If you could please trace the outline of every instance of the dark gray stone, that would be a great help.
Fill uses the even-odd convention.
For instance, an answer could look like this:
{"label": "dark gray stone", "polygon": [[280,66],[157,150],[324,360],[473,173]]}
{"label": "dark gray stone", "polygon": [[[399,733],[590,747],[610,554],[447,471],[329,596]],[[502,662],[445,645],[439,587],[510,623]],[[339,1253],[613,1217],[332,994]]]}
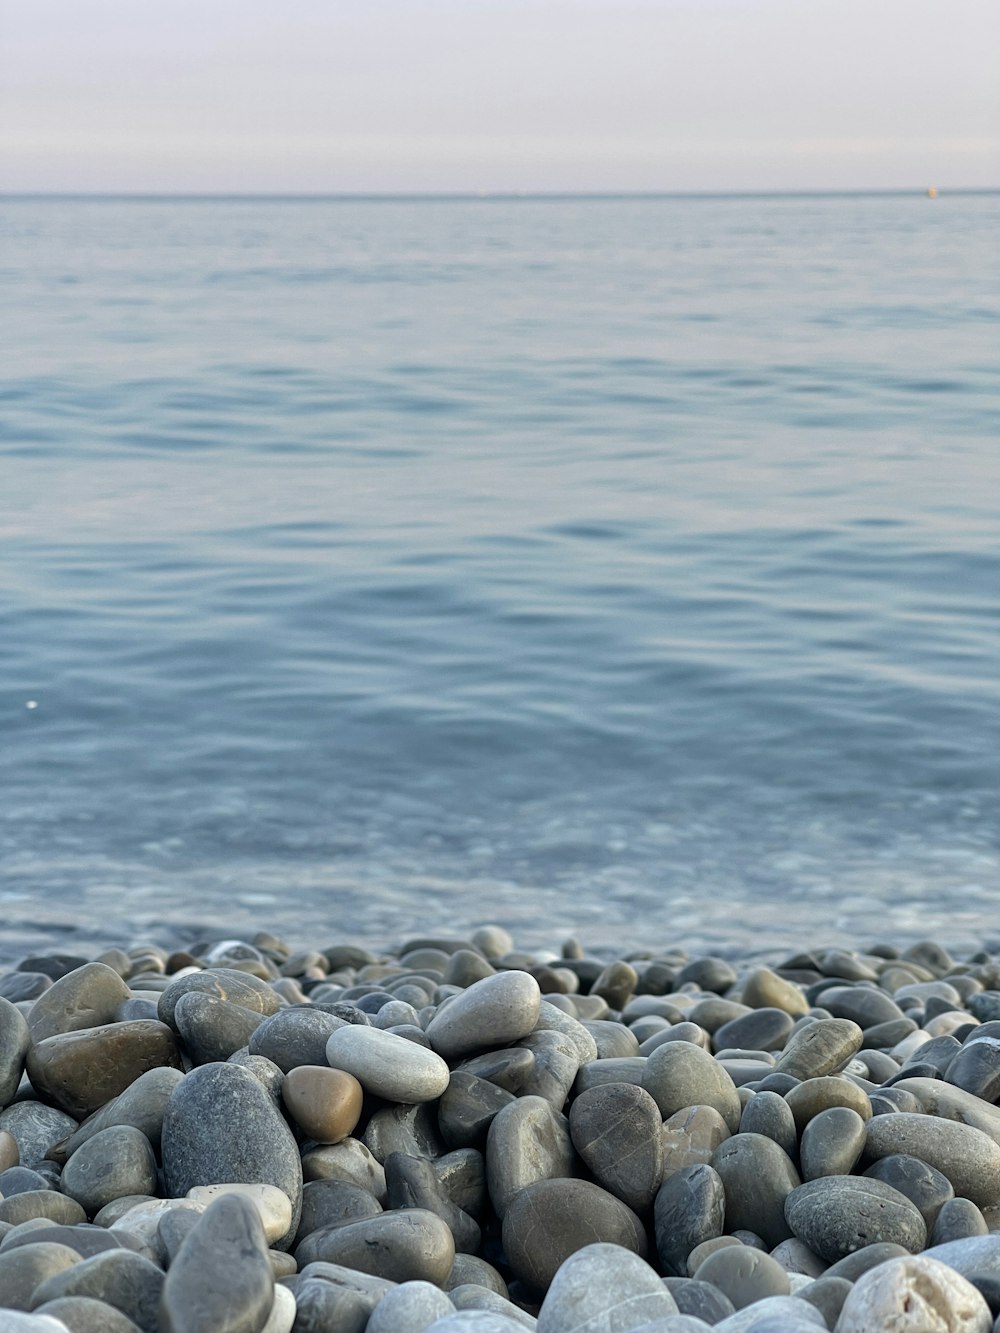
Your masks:
{"label": "dark gray stone", "polygon": [[79,1262],[80,1256],[77,1251],[63,1244],[51,1241],[45,1233],[49,1228],[39,1228],[31,1242],[18,1247],[0,1252],[0,1308],[26,1311],[32,1309],[32,1298],[35,1291],[44,1281]]}
{"label": "dark gray stone", "polygon": [[182,995],[192,992],[204,993],[237,1004],[266,1016],[276,1013],[285,1003],[268,983],[244,971],[222,968],[212,968],[195,973],[190,973],[172,980],[160,994],[158,1002],[158,1016],[161,1021],[176,1030],[174,1011]]}
{"label": "dark gray stone", "polygon": [[570,1134],[575,1148],[598,1183],[637,1212],[643,1212],[651,1206],[662,1181],[663,1171],[662,1117],[652,1096],[643,1089],[630,1084],[609,1084],[583,1093],[574,1100],[569,1113]]}
{"label": "dark gray stone", "polygon": [[159,1308],[164,1279],[164,1272],[149,1260],[128,1250],[120,1249],[96,1255],[48,1279],[36,1289],[33,1299],[35,1308],[50,1301],[71,1296],[84,1296],[103,1301],[123,1313],[146,1333],[159,1333]]}
{"label": "dark gray stone", "polygon": [[793,1028],[794,1019],[782,1009],[765,1007],[733,1019],[716,1029],[713,1036],[713,1050],[720,1051],[727,1048],[766,1051],[781,1050]]}
{"label": "dark gray stone", "polygon": [[654,1226],[657,1251],[664,1273],[683,1277],[687,1275],[688,1257],[693,1249],[705,1241],[722,1235],[725,1222],[726,1195],[722,1180],[713,1168],[703,1163],[683,1168],[665,1179],[658,1192],[654,1207]]}
{"label": "dark gray stone", "polygon": [[435,1214],[425,1210],[406,1209],[319,1230],[306,1237],[295,1249],[295,1259],[303,1271],[314,1264],[332,1264],[394,1282],[422,1280],[441,1285],[449,1276],[455,1257],[454,1239],[446,1223]]}
{"label": "dark gray stone", "polygon": [[929,1246],[935,1246],[966,1238],[988,1234],[989,1228],[981,1210],[967,1198],[953,1198],[943,1204],[934,1222],[928,1242]]}
{"label": "dark gray stone", "polygon": [[173,1012],[173,1023],[192,1062],[197,1065],[225,1061],[236,1051],[246,1046],[255,1030],[265,1020],[259,1012],[206,993],[191,991],[179,997]]}
{"label": "dark gray stone", "polygon": [[668,1276],[663,1279],[664,1285],[675,1301],[680,1314],[699,1319],[709,1325],[717,1324],[736,1311],[732,1303],[721,1291],[708,1283],[684,1276]]}
{"label": "dark gray stone", "polygon": [[69,1136],[65,1146],[66,1154],[71,1155],[96,1134],[114,1126],[130,1126],[138,1130],[149,1140],[155,1151],[159,1151],[163,1118],[169,1098],[184,1076],[180,1070],[169,1067],[158,1067],[141,1074],[130,1086],[99,1110]]}
{"label": "dark gray stone", "polygon": [[162,1291],[160,1319],[161,1333],[259,1333],[267,1319],[274,1299],[274,1282],[264,1232],[257,1210],[249,1201],[232,1194],[218,1198],[195,1223],[170,1266]]}
{"label": "dark gray stone", "polygon": [[19,1009],[10,1001],[0,997],[0,1107],[6,1107],[16,1093],[24,1071],[25,1059],[29,1044],[29,1031],[27,1022]]}
{"label": "dark gray stone", "polygon": [[708,1105],[720,1112],[732,1134],[738,1130],[742,1111],[741,1100],[731,1077],[709,1053],[689,1042],[669,1042],[660,1046],[648,1057],[642,1077],[642,1086],[655,1100],[664,1119],[684,1108],[696,1105]]}
{"label": "dark gray stone", "polygon": [[451,1201],[438,1179],[432,1164],[428,1159],[394,1151],[389,1155],[384,1163],[387,1183],[387,1205],[389,1209],[425,1209],[436,1214],[447,1224],[453,1235],[455,1251],[474,1254],[479,1250],[482,1238],[480,1228],[473,1218]]}
{"label": "dark gray stone", "polygon": [[359,1220],[376,1215],[384,1210],[369,1191],[345,1181],[332,1179],[310,1181],[304,1185],[301,1214],[296,1240],[296,1245],[313,1231],[343,1222]]}
{"label": "dark gray stone", "polygon": [[865,1120],[854,1110],[845,1106],[833,1106],[824,1110],[809,1120],[802,1131],[800,1147],[800,1162],[802,1178],[807,1181],[833,1175],[849,1174],[860,1159],[866,1140]]}
{"label": "dark gray stone", "polygon": [[248,1040],[249,1054],[265,1056],[287,1074],[292,1068],[306,1065],[326,1065],[326,1047],[330,1035],[347,1020],[317,1008],[307,1006],[285,1008],[266,1018],[255,1029]]}
{"label": "dark gray stone", "polygon": [[874,1163],[863,1173],[866,1177],[878,1179],[894,1188],[911,1200],[921,1213],[929,1233],[942,1206],[955,1197],[951,1182],[939,1171],[917,1158],[901,1154],[892,1154]]}
{"label": "dark gray stone", "polygon": [[302,1167],[295,1138],[267,1092],[255,1078],[240,1067],[227,1063],[215,1063],[196,1068],[176,1087],[167,1105],[162,1128],[161,1148],[166,1192],[173,1197],[183,1197],[192,1186],[225,1183],[260,1183],[278,1186],[292,1202],[293,1221],[289,1230],[274,1246],[286,1250],[296,1234],[301,1207]]}
{"label": "dark gray stone", "polygon": [[490,1124],[500,1110],[515,1100],[513,1094],[482,1078],[461,1070],[452,1071],[448,1087],[438,1103],[438,1124],[443,1142],[450,1148],[471,1147],[484,1148]]}
{"label": "dark gray stone", "polygon": [[829,1329],[834,1328],[844,1303],[852,1288],[853,1284],[845,1278],[824,1274],[800,1292],[801,1298],[807,1301],[817,1309],[823,1317]]}
{"label": "dark gray stone", "polygon": [[869,1162],[894,1154],[902,1154],[915,1157],[940,1171],[951,1183],[956,1194],[968,1198],[981,1207],[994,1206],[1000,1199],[1000,1146],[986,1133],[970,1125],[932,1115],[901,1113],[876,1117],[867,1124],[864,1160]]}
{"label": "dark gray stone", "polygon": [[148,1139],[138,1130],[130,1126],[114,1126],[98,1133],[78,1149],[68,1161],[62,1173],[61,1189],[68,1195],[77,1200],[91,1217],[107,1203],[126,1195],[155,1194],[157,1190],[157,1168],[155,1155]]}
{"label": "dark gray stone", "polygon": [[777,1073],[788,1074],[801,1080],[829,1075],[842,1069],[860,1048],[863,1037],[862,1028],[851,1020],[838,1018],[814,1020],[792,1033],[775,1067]]}
{"label": "dark gray stone", "polygon": [[786,1154],[794,1165],[798,1156],[798,1138],[793,1113],[784,1097],[774,1091],[758,1091],[744,1107],[740,1124],[740,1133],[754,1133],[772,1139]]}
{"label": "dark gray stone", "polygon": [[761,1236],[767,1248],[771,1249],[791,1234],[785,1211],[785,1199],[801,1183],[792,1161],[772,1139],[757,1134],[740,1133],[723,1142],[712,1156],[711,1165],[721,1179],[725,1193],[726,1230],[746,1228]]}
{"label": "dark gray stone", "polygon": [[787,1221],[793,1233],[822,1258],[832,1263],[857,1250],[876,1242],[892,1242],[912,1253],[918,1253],[926,1243],[927,1232],[923,1218],[913,1203],[898,1191],[878,1180],[848,1176],[830,1176],[808,1182],[789,1193],[785,1206]]}

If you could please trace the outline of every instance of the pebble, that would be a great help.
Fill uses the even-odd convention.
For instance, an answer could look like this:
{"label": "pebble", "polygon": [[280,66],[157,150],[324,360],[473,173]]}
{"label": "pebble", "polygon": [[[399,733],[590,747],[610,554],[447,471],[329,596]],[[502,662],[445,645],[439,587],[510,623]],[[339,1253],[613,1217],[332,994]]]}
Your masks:
{"label": "pebble", "polygon": [[627,1084],[609,1084],[582,1094],[573,1101],[569,1117],[569,1128],[573,1145],[597,1182],[637,1212],[646,1211],[652,1204],[663,1177],[662,1119],[656,1102],[644,1089]]}
{"label": "pebble", "polygon": [[40,1238],[24,1245],[0,1253],[0,1308],[26,1310],[31,1310],[33,1293],[42,1282],[79,1262],[81,1257],[77,1251],[63,1243],[54,1242]]}
{"label": "pebble", "polygon": [[170,1265],[162,1289],[160,1320],[161,1333],[237,1333],[262,1328],[274,1304],[274,1280],[267,1252],[267,1243],[258,1210],[248,1198],[230,1192],[215,1199],[204,1214],[197,1219]]}
{"label": "pebble", "polygon": [[702,1243],[722,1235],[725,1219],[726,1195],[722,1179],[712,1167],[706,1164],[697,1164],[680,1169],[665,1179],[656,1197],[654,1208],[654,1232],[657,1251],[664,1273],[683,1277],[688,1275],[688,1260],[693,1250]]}
{"label": "pebble", "polygon": [[647,1247],[645,1228],[637,1215],[616,1197],[589,1181],[573,1179],[539,1180],[520,1191],[510,1203],[504,1215],[502,1232],[504,1252],[515,1276],[530,1289],[545,1292],[564,1260],[595,1240],[621,1247],[644,1259]]}
{"label": "pebble", "polygon": [[[24,971],[0,977],[0,1227],[0,1309],[4,1309],[4,1274],[32,1275],[33,1254],[62,1254],[68,1266],[44,1275],[29,1299],[63,1314],[70,1333],[160,1333],[160,1295],[143,1311],[142,1299],[170,1284],[173,1323],[254,1333],[452,1328],[530,1328],[589,1249],[614,1256],[577,1286],[595,1306],[577,1320],[580,1333],[688,1333],[693,1328],[801,1330],[845,1320],[857,1290],[896,1261],[942,1263],[1000,1306],[1000,1167],[1000,964],[985,952],[960,965],[929,942],[908,953],[817,948],[774,969],[672,951],[593,958],[572,942],[562,951],[518,951],[497,927],[478,937],[413,939],[392,956],[344,943],[296,952],[274,936],[198,944],[174,956],[147,943],[91,961],[72,955],[41,955]],[[271,1293],[245,1313],[204,1314],[233,1265],[191,1257],[216,1202],[245,1217],[257,1240],[237,1246]],[[676,1309],[639,1310],[645,1294],[673,1299]],[[363,1058],[362,1073],[332,1057],[339,1049]],[[146,1069],[136,1033],[160,1052]],[[202,1283],[205,1300],[181,1297]]]}
{"label": "pebble", "polygon": [[538,1314],[537,1333],[570,1333],[574,1329],[584,1333],[633,1329],[654,1320],[678,1314],[677,1305],[654,1270],[643,1259],[612,1244],[593,1243],[576,1250],[562,1265],[552,1279]]}
{"label": "pebble", "polygon": [[213,1063],[193,1069],[173,1090],[164,1115],[161,1142],[164,1180],[167,1192],[174,1197],[184,1196],[193,1186],[234,1182],[271,1184],[282,1190],[290,1200],[294,1217],[287,1233],[276,1245],[285,1249],[294,1238],[301,1206],[302,1167],[298,1149],[290,1129],[264,1088],[247,1071],[228,1063]]}
{"label": "pebble", "polygon": [[926,1226],[918,1209],[901,1193],[881,1181],[853,1176],[830,1176],[808,1182],[791,1191],[785,1203],[785,1215],[792,1232],[818,1255],[831,1263],[864,1246],[879,1241],[892,1242],[911,1252],[920,1251],[926,1245]]}
{"label": "pebble", "polygon": [[642,1086],[654,1099],[664,1120],[683,1108],[699,1105],[709,1105],[719,1112],[731,1133],[738,1131],[742,1110],[740,1098],[732,1079],[707,1051],[689,1042],[671,1042],[660,1046],[648,1057],[642,1077]]}
{"label": "pebble", "polygon": [[286,1073],[281,1085],[281,1095],[285,1106],[294,1121],[306,1136],[320,1143],[337,1143],[351,1134],[361,1117],[364,1095],[362,1085],[352,1074],[325,1066],[301,1064]]}
{"label": "pebble", "polygon": [[394,1034],[373,1027],[348,1024],[338,1029],[329,1038],[326,1047],[326,1059],[330,1066],[353,1075],[367,1092],[387,1100],[409,1104],[433,1101],[440,1097],[448,1086],[450,1072],[447,1063],[438,1055]]}
{"label": "pebble", "polygon": [[985,1300],[972,1284],[946,1265],[924,1255],[892,1260],[860,1278],[845,1299],[837,1324],[837,1333],[944,1333],[991,1333],[993,1317]]}
{"label": "pebble", "polygon": [[454,997],[437,1011],[426,1030],[433,1049],[441,1056],[451,1059],[488,1048],[495,1048],[513,1044],[532,1032],[538,1019],[541,1003],[541,992],[536,979],[526,972],[515,970],[485,977]]}

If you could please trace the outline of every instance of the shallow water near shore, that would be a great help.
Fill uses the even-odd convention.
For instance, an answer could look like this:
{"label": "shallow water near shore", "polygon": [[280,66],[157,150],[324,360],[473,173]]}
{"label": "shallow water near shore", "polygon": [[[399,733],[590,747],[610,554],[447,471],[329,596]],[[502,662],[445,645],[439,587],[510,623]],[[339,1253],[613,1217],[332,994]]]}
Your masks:
{"label": "shallow water near shore", "polygon": [[0,200],[3,294],[14,339],[0,369],[0,534],[5,555],[0,621],[0,899],[7,956],[44,939],[100,941],[258,922],[295,940],[387,939],[496,919],[529,943],[577,930],[588,943],[709,946],[936,937],[962,946],[990,936],[1000,884],[1000,420],[998,196],[418,201]]}

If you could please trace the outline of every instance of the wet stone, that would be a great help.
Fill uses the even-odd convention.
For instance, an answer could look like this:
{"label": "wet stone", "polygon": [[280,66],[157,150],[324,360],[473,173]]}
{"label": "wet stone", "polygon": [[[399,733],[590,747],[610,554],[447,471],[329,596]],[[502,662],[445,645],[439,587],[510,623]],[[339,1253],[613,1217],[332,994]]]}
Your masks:
{"label": "wet stone", "polygon": [[363,1087],[353,1075],[324,1066],[298,1064],[285,1075],[281,1088],[282,1099],[288,1112],[305,1135],[320,1143],[336,1143],[351,1134],[361,1117],[363,1098]]}
{"label": "wet stone", "polygon": [[919,1211],[906,1197],[881,1181],[851,1176],[830,1176],[808,1182],[789,1193],[785,1206],[787,1221],[793,1233],[822,1258],[832,1263],[857,1250],[876,1242],[891,1242],[913,1253],[921,1250],[926,1242],[926,1227]]}
{"label": "wet stone", "polygon": [[688,1262],[691,1252],[703,1242],[721,1236],[725,1222],[726,1195],[722,1180],[716,1171],[705,1163],[683,1168],[665,1179],[656,1197],[654,1208],[654,1229],[657,1252],[664,1272],[678,1276],[688,1276]]}
{"label": "wet stone", "polygon": [[90,1114],[118,1095],[146,1071],[158,1066],[181,1067],[181,1059],[173,1032],[161,1022],[137,1020],[125,1023],[117,1023],[55,1035],[38,1042],[29,1049],[26,1067],[33,1086],[61,1109],[79,1119]]}
{"label": "wet stone", "polygon": [[596,1239],[646,1257],[646,1231],[637,1215],[618,1199],[589,1181],[568,1179],[540,1180],[522,1190],[509,1204],[503,1219],[503,1246],[509,1263],[517,1278],[532,1290],[545,1291],[563,1262]]}
{"label": "wet stone", "polygon": [[770,1296],[788,1295],[790,1291],[788,1275],[778,1262],[766,1253],[743,1246],[722,1248],[708,1257],[694,1273],[695,1279],[710,1283],[723,1293],[737,1310]]}
{"label": "wet stone", "polygon": [[638,1213],[651,1207],[661,1183],[663,1172],[662,1119],[654,1099],[642,1089],[628,1084],[609,1084],[582,1094],[573,1101],[569,1116],[569,1127],[573,1145],[598,1183]]}
{"label": "wet stone", "polygon": [[712,1158],[712,1166],[721,1179],[725,1193],[726,1227],[728,1231],[744,1228],[759,1234],[769,1250],[792,1233],[785,1214],[785,1201],[801,1181],[792,1161],[772,1139],[756,1134],[738,1134],[723,1143]]}

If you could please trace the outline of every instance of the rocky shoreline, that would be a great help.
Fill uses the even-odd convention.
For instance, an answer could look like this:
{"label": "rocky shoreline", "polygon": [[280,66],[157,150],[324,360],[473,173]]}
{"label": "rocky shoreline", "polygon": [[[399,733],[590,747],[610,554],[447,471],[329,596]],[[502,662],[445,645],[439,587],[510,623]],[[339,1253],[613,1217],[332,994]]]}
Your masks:
{"label": "rocky shoreline", "polygon": [[710,1327],[728,1333],[1000,1332],[1000,961],[986,951],[955,959],[940,944],[804,949],[764,967],[756,960],[630,949],[617,958],[590,956],[575,939],[553,949],[519,950],[503,928],[485,925],[463,938],[414,938],[387,952],[344,941],[298,950],[268,932],[171,951],[150,943],[89,958],[53,952],[27,958],[0,976],[0,1322],[2,1333],[460,1333],[697,1333]]}

